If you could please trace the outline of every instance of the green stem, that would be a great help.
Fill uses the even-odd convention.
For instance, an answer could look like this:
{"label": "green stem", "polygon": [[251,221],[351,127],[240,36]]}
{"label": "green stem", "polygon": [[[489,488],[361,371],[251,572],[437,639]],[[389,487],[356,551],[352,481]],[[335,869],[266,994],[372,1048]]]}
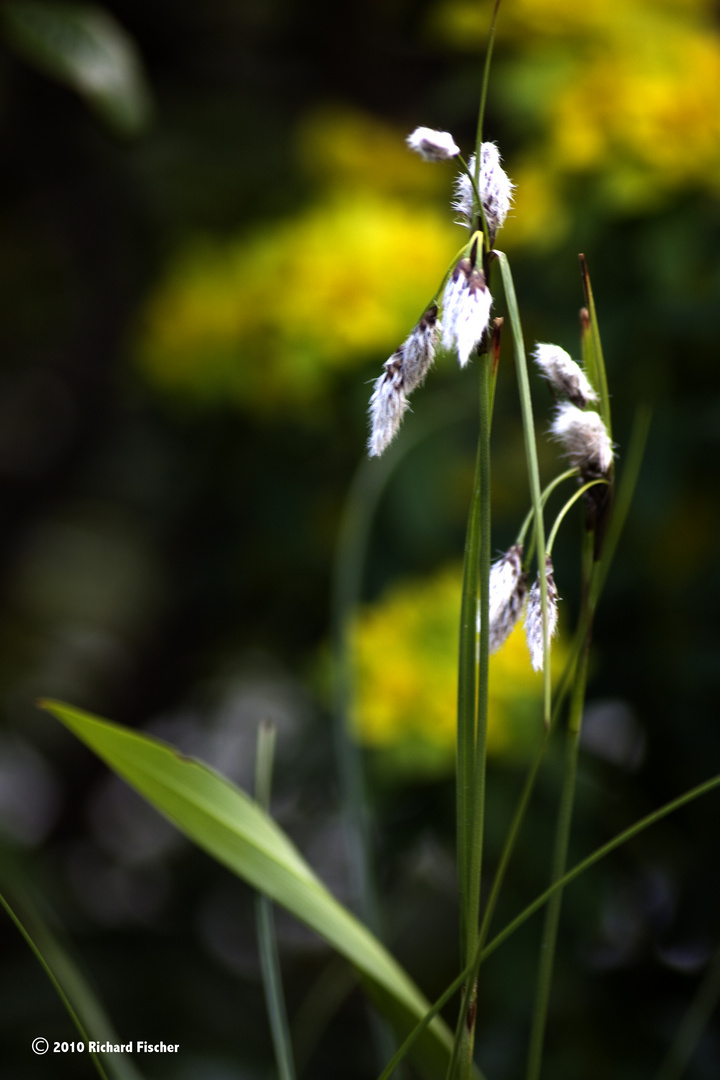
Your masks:
{"label": "green stem", "polygon": [[[465,928],[464,963],[469,963],[477,950],[483,854],[489,661],[489,590],[491,527],[490,406],[491,359],[487,353],[479,358],[479,426],[476,492],[477,504],[476,532],[479,550],[473,550],[471,555],[477,567],[474,589],[475,599],[473,624],[467,627],[473,639],[473,670],[464,672],[469,684],[472,673],[472,739],[470,729],[470,712],[464,718],[467,728],[463,742],[464,751],[472,754],[472,759],[463,761],[462,770],[470,785],[470,795],[465,810],[469,814],[470,828],[465,830],[467,890],[464,924]],[[462,1024],[460,1076],[471,1076],[475,1033],[474,1021],[476,990],[472,980],[465,989]],[[479,636],[477,631],[478,615],[480,627]],[[469,1014],[472,1021],[464,1022]],[[450,1069],[447,1078],[453,1078]]]}
{"label": "green stem", "polygon": [[[89,1044],[89,1036],[77,1013],[51,967],[46,961],[43,954],[22,922],[4,896],[0,893],[0,903],[24,939],[43,969],[84,1042]],[[89,1052],[97,1071],[102,1080],[109,1080],[97,1053]]]}
{"label": "green stem", "polygon": [[[476,952],[483,839],[489,636],[490,501],[490,358],[486,354],[480,357],[479,398],[479,431],[475,472],[466,539],[461,607],[458,688],[457,785],[457,842],[460,901],[460,945],[462,962],[467,965]],[[470,1075],[475,1026],[468,1029],[463,1023],[462,1075]],[[470,998],[474,998],[474,988],[471,984],[465,992]],[[480,632],[478,636],[478,615],[480,619]]]}
{"label": "green stem", "polygon": [[[255,912],[261,971],[277,1066],[280,1080],[295,1080],[295,1074],[289,1028],[284,999],[272,904],[266,896],[258,894],[255,899]],[[255,777],[255,799],[265,811],[269,813],[276,730],[271,723],[264,721],[259,725]]]}
{"label": "green stem", "polygon": [[574,504],[592,487],[601,484],[608,485],[608,481],[603,479],[596,479],[588,482],[578,489],[565,504],[557,516],[548,539],[546,549],[546,554],[550,557],[555,539],[560,526],[565,517]]}
{"label": "green stem", "polygon": [[483,73],[483,77],[478,116],[476,135],[475,190],[477,190],[479,183],[481,150],[484,118],[486,105],[492,56],[494,45],[497,17],[501,0],[495,0],[488,40]]}
{"label": "green stem", "polygon": [[[501,857],[481,923],[476,950],[468,977],[469,985],[476,986],[483,950],[500,891],[535,784],[542,763],[549,743],[550,731],[545,728],[542,742],[535,759],[528,773],[506,838]],[[455,1037],[451,1059],[447,1074],[449,1078],[453,1075],[460,1048],[459,1032],[464,1029],[470,998],[466,993],[462,999],[458,1030]]]}
{"label": "green stem", "polygon": [[[582,601],[580,621],[585,628],[578,665],[575,671],[566,737],[566,748],[562,790],[556,829],[551,881],[556,882],[565,874],[569,840],[575,797],[579,746],[587,678],[587,668],[591,638],[593,610],[590,605],[589,589],[593,567],[594,534],[586,531],[583,538],[582,579]],[[545,917],[539,956],[539,963],[527,1066],[527,1080],[538,1080],[540,1074],[551,987],[563,891],[559,890],[549,902]]]}
{"label": "green stem", "polygon": [[[510,267],[506,255],[499,250],[494,252],[500,263],[506,300],[513,333],[516,367],[524,433],[529,485],[534,516],[538,551],[545,552],[545,541],[539,473],[527,364],[518,306]],[[549,660],[550,644],[548,621],[547,588],[545,559],[541,557],[538,562],[543,622],[543,719],[546,730],[551,726],[551,677]]]}
{"label": "green stem", "polygon": [[465,967],[453,982],[427,1012],[420,1023],[413,1029],[380,1076],[379,1080],[388,1080],[397,1066],[446,1003],[461,986],[508,938],[549,901],[556,892],[563,889],[583,873],[606,856],[645,830],[694,800],[720,787],[720,773],[675,799],[635,823],[593,852],[570,870],[557,882],[549,887],[511,921],[474,959],[472,964]]}
{"label": "green stem", "polygon": [[551,885],[509,923],[502,931],[493,938],[483,951],[482,956],[483,962],[491,956],[512,934],[549,901],[553,895],[564,888],[593,865],[638,834],[695,799],[720,787],[720,773],[656,810],[622,832],[577,864],[558,881]]}
{"label": "green stem", "polygon": [[[545,917],[540,949],[540,957],[527,1067],[527,1080],[538,1080],[541,1068],[545,1032],[554,965],[555,951],[562,899],[562,891],[558,890],[549,901]],[[565,762],[563,784],[556,832],[551,881],[556,882],[561,879],[566,869],[568,845],[574,804],[580,734],[579,723],[571,723],[566,734]],[[572,711],[578,708],[581,713],[584,693],[588,650],[585,648],[574,690]]]}
{"label": "green stem", "polygon": [[[558,476],[545,487],[541,494],[541,504],[543,509],[550,495],[557,487],[567,479],[574,477],[578,475],[578,469],[574,467],[567,470]],[[525,536],[534,516],[534,511],[531,506],[517,535],[516,544],[524,545],[524,540]],[[528,550],[528,558],[532,558],[532,553],[534,549],[534,538]]]}

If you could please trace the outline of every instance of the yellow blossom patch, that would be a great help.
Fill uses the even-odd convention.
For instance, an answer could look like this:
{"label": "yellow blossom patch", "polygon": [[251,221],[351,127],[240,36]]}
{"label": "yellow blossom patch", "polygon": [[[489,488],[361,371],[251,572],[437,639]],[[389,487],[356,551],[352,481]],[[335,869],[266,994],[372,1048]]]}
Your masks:
{"label": "yellow blossom patch", "polygon": [[369,193],[356,192],[343,198],[335,196],[255,235],[225,241],[195,241],[181,253],[147,305],[137,349],[140,364],[152,381],[166,390],[207,400],[231,400],[270,412],[296,411],[320,399],[334,370],[360,366],[373,356],[386,358],[409,333],[438,288],[442,271],[461,240],[450,219],[435,209]]}
{"label": "yellow blossom patch", "polygon": [[[405,745],[423,746],[425,762],[432,761],[436,769],[453,768],[455,750],[461,568],[454,564],[426,579],[395,585],[379,600],[361,610],[354,624],[352,643],[356,674],[356,693],[353,712],[354,728],[361,743],[378,750],[394,750]],[[503,647],[490,658],[488,752],[499,754],[520,753],[537,738],[541,721],[542,675],[533,672],[522,625],[517,627]],[[563,648],[556,640],[553,646],[553,665],[562,660]]]}

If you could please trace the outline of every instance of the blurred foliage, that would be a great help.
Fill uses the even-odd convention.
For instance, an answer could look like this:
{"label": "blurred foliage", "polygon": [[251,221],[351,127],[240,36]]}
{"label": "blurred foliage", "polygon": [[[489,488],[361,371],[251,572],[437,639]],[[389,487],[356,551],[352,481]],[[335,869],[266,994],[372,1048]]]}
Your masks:
{"label": "blurred foliage", "polygon": [[150,118],[150,98],[134,43],[115,20],[102,7],[80,4],[46,3],[37,0],[9,0],[3,5],[2,16],[8,38],[21,55],[42,71],[75,88],[111,127],[122,134],[136,135],[146,127]]}

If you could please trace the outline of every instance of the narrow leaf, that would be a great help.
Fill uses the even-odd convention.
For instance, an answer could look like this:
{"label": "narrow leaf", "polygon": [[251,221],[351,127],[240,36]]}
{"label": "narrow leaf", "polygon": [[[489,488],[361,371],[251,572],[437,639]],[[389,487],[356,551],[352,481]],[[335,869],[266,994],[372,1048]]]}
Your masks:
{"label": "narrow leaf", "polygon": [[[356,967],[368,985],[368,990],[403,1035],[428,1012],[429,1004],[398,963],[365,926],[331,895],[284,833],[268,815],[240,789],[202,763],[186,757],[167,744],[57,702],[47,701],[40,703],[184,833],[219,862],[313,929]],[[446,1025],[437,1017],[420,1043],[417,1064],[424,1076],[435,1077],[447,1066],[452,1040]]]}
{"label": "narrow leaf", "polygon": [[612,440],[610,400],[598,322],[589,273],[584,255],[580,255],[580,259],[588,322],[582,321],[582,353],[583,363],[591,383],[600,396],[600,412],[609,436]]}
{"label": "narrow leaf", "polygon": [[[60,944],[17,879],[3,865],[1,874],[4,893],[12,896],[12,905],[5,895],[0,894],[0,905],[7,913],[41,965],[83,1040],[120,1044],[122,1040],[117,1036],[97,996],[74,962]],[[130,1059],[124,1054],[109,1054],[90,1052],[91,1057],[102,1080],[142,1080]]]}

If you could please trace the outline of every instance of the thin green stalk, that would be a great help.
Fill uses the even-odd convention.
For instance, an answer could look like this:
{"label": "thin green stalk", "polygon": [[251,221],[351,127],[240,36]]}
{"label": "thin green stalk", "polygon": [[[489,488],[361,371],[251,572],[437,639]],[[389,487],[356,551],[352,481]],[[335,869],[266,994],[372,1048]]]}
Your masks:
{"label": "thin green stalk", "polygon": [[679,1027],[669,1051],[657,1075],[657,1080],[679,1080],[689,1063],[705,1028],[720,999],[720,948],[715,954]]}
{"label": "thin green stalk", "polygon": [[[541,504],[543,508],[554,490],[567,479],[574,477],[578,475],[578,469],[573,467],[559,475],[544,488],[541,494]],[[518,544],[524,545],[524,539],[528,529],[534,517],[534,511],[531,506],[517,535],[516,542]],[[528,550],[528,557],[532,557],[532,552],[534,548],[534,537]]]}
{"label": "thin green stalk", "polygon": [[565,504],[557,516],[550,533],[547,543],[546,550],[546,554],[550,556],[559,527],[567,514],[574,504],[592,487],[598,485],[608,485],[608,481],[604,479],[595,479],[588,482],[578,489]]}
{"label": "thin green stalk", "polygon": [[549,887],[511,921],[501,932],[497,934],[485,948],[482,954],[482,962],[489,958],[512,934],[549,901],[552,896],[563,889],[593,865],[622,845],[646,829],[695,799],[720,787],[720,773],[646,816],[589,855]]}
{"label": "thin green stalk", "polygon": [[[295,1080],[295,1073],[288,1021],[285,1006],[271,900],[261,894],[255,897],[256,924],[262,977],[276,1060],[280,1080]],[[261,722],[258,732],[255,779],[255,798],[264,810],[269,811],[271,791],[272,773],[276,732],[274,726],[268,722]]]}
{"label": "thin green stalk", "polygon": [[481,535],[482,466],[481,461],[482,452],[479,438],[465,545],[460,625],[458,687],[458,712],[456,792],[458,881],[460,897],[460,949],[462,958],[466,958],[471,930],[469,925],[470,895],[470,857],[474,811],[475,737],[478,651],[477,619],[479,584],[479,566]]}
{"label": "thin green stalk", "polygon": [[[90,1041],[88,1033],[85,1028],[60,982],[31,935],[4,896],[0,893],[0,904],[4,909],[37,959],[56,992],[82,1039],[87,1045]],[[97,1052],[90,1052],[90,1056],[100,1077],[104,1080],[109,1080]]]}
{"label": "thin green stalk", "polygon": [[[490,402],[491,360],[487,353],[479,357],[479,427],[476,475],[466,558],[473,563],[466,574],[467,594],[463,591],[459,686],[463,686],[462,697],[459,689],[458,776],[463,782],[462,806],[458,798],[458,850],[464,845],[463,857],[466,891],[462,908],[463,944],[462,959],[467,965],[477,950],[483,850],[489,657],[489,593],[491,506],[490,441]],[[475,1029],[474,1022],[462,1022],[460,1074],[465,1078],[471,1075]],[[472,981],[465,989],[464,999],[474,1014],[475,985]],[[478,636],[478,615],[481,630]]]}
{"label": "thin green stalk", "polygon": [[479,183],[481,151],[484,118],[489,81],[489,76],[494,45],[497,18],[501,0],[495,0],[489,34],[484,66],[476,135],[475,189],[477,190]]}
{"label": "thin green stalk", "polygon": [[717,775],[695,787],[635,823],[593,852],[570,870],[558,881],[550,886],[522,911],[476,955],[472,964],[466,966],[407,1037],[378,1080],[388,1080],[418,1038],[453,995],[504,942],[556,894],[600,860],[645,830],[694,800],[720,787],[720,774]]}
{"label": "thin green stalk", "polygon": [[[467,980],[470,986],[475,986],[477,982],[483,949],[497,901],[515,845],[535,784],[549,741],[550,733],[549,729],[544,729],[543,740],[535,759],[528,773],[508,832],[480,927],[476,951]],[[462,1001],[458,1028],[455,1037],[451,1059],[447,1072],[448,1078],[453,1075],[460,1048],[459,1032],[464,1028],[470,998],[466,993]]]}
{"label": "thin green stalk", "polygon": [[[545,541],[539,473],[532,407],[523,335],[512,275],[507,257],[501,250],[494,252],[500,263],[506,300],[513,333],[517,375],[523,424],[529,484],[535,524],[538,552],[545,552]],[[548,619],[547,588],[545,559],[539,557],[538,564],[543,622],[543,718],[546,729],[551,726],[551,678],[549,658],[550,646]]]}
{"label": "thin green stalk", "polygon": [[[574,805],[580,735],[580,720],[584,699],[589,648],[589,638],[587,637],[575,683],[566,740],[563,784],[557,823],[551,881],[557,881],[562,878],[566,869],[568,846]],[[527,1080],[538,1080],[541,1070],[544,1041],[563,891],[558,890],[549,901],[545,917],[540,949],[540,958],[532,1022],[527,1071]]]}

